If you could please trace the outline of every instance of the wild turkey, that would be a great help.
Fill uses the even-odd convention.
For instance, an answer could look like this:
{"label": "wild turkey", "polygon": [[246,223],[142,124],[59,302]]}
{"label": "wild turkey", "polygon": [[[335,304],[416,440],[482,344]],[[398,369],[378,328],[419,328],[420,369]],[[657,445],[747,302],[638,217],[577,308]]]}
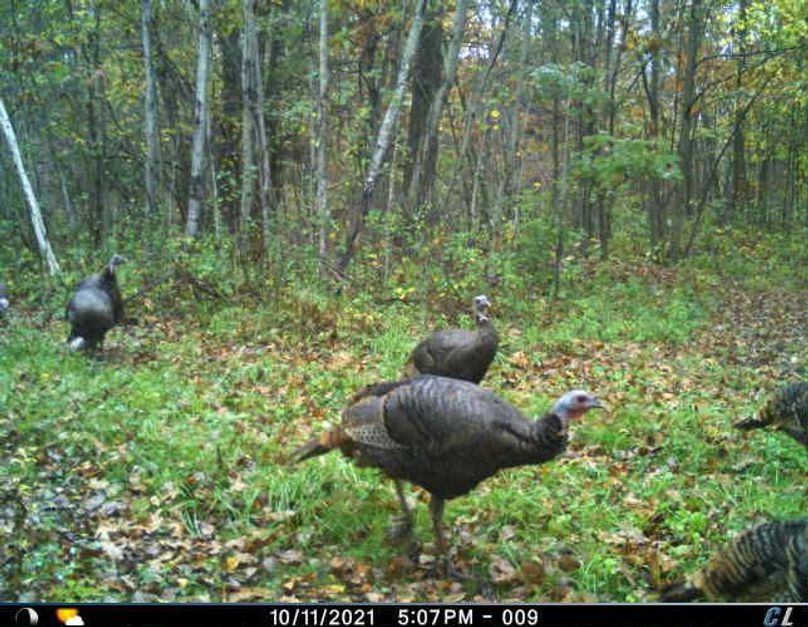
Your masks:
{"label": "wild turkey", "polygon": [[742,533],[711,559],[707,566],[686,582],[674,584],[662,592],[661,600],[674,602],[695,600],[701,598],[715,601],[808,602],[808,519],[790,521],[779,521],[762,524]]}
{"label": "wild turkey", "polygon": [[125,262],[124,257],[115,254],[102,272],[82,280],[67,305],[65,314],[72,327],[68,342],[71,350],[91,349],[100,347],[108,330],[122,321],[124,316],[123,303],[116,275],[116,268]]}
{"label": "wild turkey", "polygon": [[735,427],[743,430],[747,430],[772,425],[776,428],[789,434],[804,446],[808,447],[808,382],[796,382],[783,387],[770,399],[759,413],[757,418],[750,419],[737,423]]}
{"label": "wild turkey", "polygon": [[405,371],[405,376],[415,376],[421,374],[430,374],[466,380],[478,384],[485,375],[496,354],[498,343],[498,334],[487,314],[490,303],[486,295],[478,295],[473,300],[473,309],[477,328],[473,331],[458,329],[448,329],[435,332],[418,344],[411,353]]}
{"label": "wild turkey", "polygon": [[405,530],[409,535],[413,526],[413,515],[405,501],[400,480],[406,480],[425,488],[431,495],[430,509],[437,549],[444,556],[447,573],[451,570],[442,525],[444,501],[466,494],[483,480],[504,468],[550,461],[568,447],[568,422],[594,408],[604,408],[595,396],[583,391],[571,391],[559,398],[551,411],[535,421],[529,420],[517,409],[493,393],[467,381],[428,375],[411,379],[382,383],[365,388],[363,396],[345,410],[341,424],[306,443],[294,452],[293,460],[300,461],[338,449],[361,466],[376,467],[394,480],[401,507]]}
{"label": "wild turkey", "polygon": [[6,286],[3,282],[0,282],[0,315],[2,315],[7,311],[10,306],[10,303]]}

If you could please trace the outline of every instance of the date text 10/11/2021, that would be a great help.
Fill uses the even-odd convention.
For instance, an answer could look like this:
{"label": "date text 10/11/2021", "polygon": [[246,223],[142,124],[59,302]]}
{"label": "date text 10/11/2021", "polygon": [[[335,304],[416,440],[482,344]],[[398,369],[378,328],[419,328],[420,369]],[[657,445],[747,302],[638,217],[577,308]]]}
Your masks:
{"label": "date text 10/11/2021", "polygon": [[393,624],[402,627],[430,627],[442,625],[470,626],[488,622],[506,627],[534,627],[540,624],[540,609],[528,607],[500,608],[495,613],[491,608],[455,607],[388,607],[384,608],[369,606],[347,608],[309,607],[271,608],[268,613],[269,623],[274,627],[372,627],[383,624]]}

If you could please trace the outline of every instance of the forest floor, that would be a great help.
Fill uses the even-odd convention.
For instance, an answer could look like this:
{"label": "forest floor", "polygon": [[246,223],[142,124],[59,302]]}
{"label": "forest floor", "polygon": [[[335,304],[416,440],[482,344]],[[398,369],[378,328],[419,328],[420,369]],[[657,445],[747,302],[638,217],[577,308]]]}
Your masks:
{"label": "forest floor", "polygon": [[[653,601],[659,588],[694,570],[734,533],[765,520],[803,517],[808,509],[808,455],[791,438],[767,431],[738,434],[730,425],[754,412],[778,385],[808,375],[808,276],[805,263],[784,267],[753,246],[726,263],[709,261],[672,268],[611,262],[578,275],[585,286],[554,305],[538,297],[508,296],[504,286],[489,293],[503,343],[484,384],[529,413],[538,414],[566,389],[588,388],[610,404],[609,414],[593,413],[574,426],[570,450],[552,463],[503,472],[447,506],[445,518],[456,566],[472,578],[463,584],[435,579],[425,493],[416,490],[421,557],[413,563],[385,539],[397,502],[389,481],[332,453],[291,468],[285,461],[294,447],[336,421],[350,394],[367,383],[397,376],[411,347],[429,328],[471,324],[468,318],[393,299],[381,302],[364,293],[330,302],[298,290],[267,306],[190,306],[184,314],[169,315],[144,297],[129,310],[139,323],[112,330],[102,355],[90,357],[65,351],[66,326],[55,310],[21,303],[0,325],[0,528],[8,538],[0,555],[0,598],[9,601],[284,601],[307,600],[358,601]],[[133,293],[124,268],[120,275],[125,295]]]}

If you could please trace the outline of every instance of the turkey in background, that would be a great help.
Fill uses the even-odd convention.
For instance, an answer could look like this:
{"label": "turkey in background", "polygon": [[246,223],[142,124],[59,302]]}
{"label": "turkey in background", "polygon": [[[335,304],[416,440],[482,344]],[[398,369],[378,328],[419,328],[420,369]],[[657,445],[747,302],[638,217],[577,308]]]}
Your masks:
{"label": "turkey in background", "polygon": [[102,272],[82,280],[67,305],[65,315],[71,326],[68,343],[71,350],[93,349],[101,347],[107,331],[124,320],[123,302],[116,276],[116,268],[125,262],[124,257],[115,254]]}
{"label": "turkey in background", "polygon": [[477,329],[472,331],[460,329],[448,329],[434,332],[415,347],[410,356],[405,369],[405,376],[414,376],[420,374],[430,374],[454,378],[479,383],[485,375],[496,354],[499,338],[492,322],[487,315],[490,303],[486,295],[478,295],[473,300],[473,310]]}
{"label": "turkey in background", "polygon": [[746,430],[771,426],[790,435],[804,446],[808,447],[808,382],[794,382],[780,389],[766,404],[759,412],[757,418],[748,419],[735,424],[736,428]]}
{"label": "turkey in background", "polygon": [[705,599],[712,601],[775,602],[808,602],[808,518],[794,521],[778,521],[763,524],[743,532],[712,558],[706,567],[684,582],[678,582],[665,589],[661,594],[661,601],[678,602]]}
{"label": "turkey in background", "polygon": [[570,391],[557,400],[551,411],[535,421],[527,418],[516,408],[495,394],[472,383],[456,379],[427,375],[412,379],[369,386],[345,411],[340,425],[307,442],[293,453],[293,461],[301,461],[338,448],[361,467],[376,467],[394,480],[403,518],[402,534],[411,537],[414,519],[403,493],[401,481],[406,479],[431,493],[430,510],[437,549],[443,557],[446,575],[452,572],[442,522],[445,501],[466,494],[483,480],[506,468],[530,464],[539,464],[553,459],[567,448],[569,422],[592,409],[605,407],[598,398],[584,391]]}

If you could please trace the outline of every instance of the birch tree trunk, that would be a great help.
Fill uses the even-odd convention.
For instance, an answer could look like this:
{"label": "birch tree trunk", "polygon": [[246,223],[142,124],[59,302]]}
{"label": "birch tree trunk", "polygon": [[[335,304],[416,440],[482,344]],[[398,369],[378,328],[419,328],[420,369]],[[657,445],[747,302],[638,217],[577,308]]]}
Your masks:
{"label": "birch tree trunk", "polygon": [[[436,91],[427,116],[425,133],[415,157],[407,196],[411,199],[416,199],[424,168],[430,148],[436,136],[445,100],[449,90],[455,81],[460,49],[463,41],[467,12],[468,0],[458,0],[452,27],[452,37],[445,61],[443,80]],[[435,211],[434,205],[430,213]],[[430,197],[431,193],[423,197]]]}
{"label": "birch tree trunk", "polygon": [[370,207],[376,182],[394,134],[410,70],[411,63],[418,43],[423,23],[427,0],[419,0],[418,7],[405,44],[394,93],[379,130],[374,150],[359,205],[349,219],[345,247],[336,267],[338,276],[344,277],[346,270],[358,248],[357,241],[364,225],[364,221]]}
{"label": "birch tree trunk", "polygon": [[327,92],[329,80],[328,65],[328,13],[327,0],[320,0],[319,23],[319,90],[317,104],[318,121],[316,141],[316,173],[317,185],[315,203],[317,217],[319,222],[318,255],[321,273],[327,254],[328,235],[330,227],[330,213],[328,205],[327,188]]}
{"label": "birch tree trunk", "polygon": [[151,0],[142,0],[142,41],[145,69],[145,135],[147,147],[147,152],[145,165],[146,203],[148,213],[154,216],[157,212],[157,197],[160,173],[159,143],[157,113],[157,87],[151,45],[151,34],[153,27]]}
{"label": "birch tree trunk", "polygon": [[0,123],[20,179],[26,201],[29,207],[29,213],[39,252],[47,267],[49,274],[53,276],[60,273],[60,268],[47,237],[46,227],[30,181],[25,170],[15,133],[3,101],[0,98]]}
{"label": "birch tree trunk", "polygon": [[204,163],[206,130],[208,113],[208,83],[210,62],[211,40],[210,13],[210,0],[200,0],[199,4],[200,16],[200,26],[196,80],[195,107],[193,140],[189,198],[185,234],[193,238],[198,236],[204,190]]}
{"label": "birch tree trunk", "polygon": [[246,261],[251,233],[251,219],[256,177],[256,167],[254,121],[253,109],[256,96],[255,91],[255,68],[251,67],[254,61],[251,51],[252,46],[251,39],[255,33],[254,21],[255,17],[255,0],[242,0],[243,18],[241,79],[242,89],[242,178],[239,229],[239,252],[243,265]]}

